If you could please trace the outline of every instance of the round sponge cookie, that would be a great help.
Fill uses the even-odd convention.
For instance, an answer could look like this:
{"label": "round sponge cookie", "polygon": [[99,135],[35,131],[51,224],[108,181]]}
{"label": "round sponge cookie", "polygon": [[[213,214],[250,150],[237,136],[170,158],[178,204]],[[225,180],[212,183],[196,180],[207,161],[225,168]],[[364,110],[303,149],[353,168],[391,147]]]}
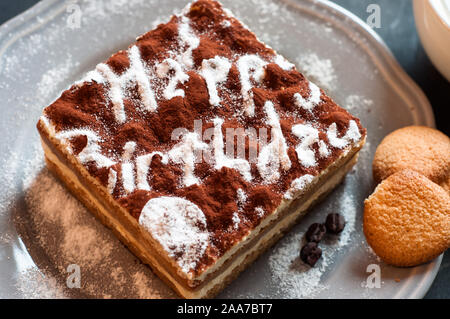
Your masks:
{"label": "round sponge cookie", "polygon": [[419,265],[433,259],[450,247],[450,195],[438,185],[432,182],[424,176],[412,170],[403,170],[392,175],[386,179],[377,187],[375,191],[364,203],[363,229],[368,243],[379,257],[388,264],[403,267]]}
{"label": "round sponge cookie", "polygon": [[450,194],[450,176],[447,180],[441,183],[440,182],[440,186]]}
{"label": "round sponge cookie", "polygon": [[438,184],[446,182],[450,177],[450,139],[444,134],[437,130],[431,128],[420,126],[410,126],[396,130],[385,137],[378,147],[376,151],[373,163],[373,176],[377,184],[394,173],[406,169],[411,169],[416,171],[427,177]]}

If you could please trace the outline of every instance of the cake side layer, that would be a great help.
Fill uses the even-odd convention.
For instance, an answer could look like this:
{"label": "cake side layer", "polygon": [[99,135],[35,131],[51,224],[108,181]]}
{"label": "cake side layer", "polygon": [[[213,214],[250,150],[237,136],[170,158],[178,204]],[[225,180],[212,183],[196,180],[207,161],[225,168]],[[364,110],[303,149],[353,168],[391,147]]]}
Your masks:
{"label": "cake side layer", "polygon": [[212,297],[217,294],[243,270],[268,248],[281,238],[295,223],[301,217],[305,214],[306,210],[321,199],[337,185],[339,184],[345,175],[356,163],[357,155],[348,160],[343,167],[331,176],[327,176],[326,181],[312,194],[308,194],[306,201],[296,200],[275,226],[265,230],[266,234],[259,237],[257,242],[248,249],[239,253],[222,269],[218,269],[218,275],[205,283],[200,287],[194,289],[181,283],[168,272],[166,267],[154,255],[149,254],[148,247],[142,246],[142,241],[135,238],[133,232],[129,232],[122,223],[118,223],[111,213],[80,183],[74,173],[69,169],[55,156],[50,152],[48,147],[44,146],[46,150],[46,159],[49,169],[57,175],[74,195],[82,202],[107,226],[142,260],[146,263],[170,286],[181,296],[185,298],[201,298]]}

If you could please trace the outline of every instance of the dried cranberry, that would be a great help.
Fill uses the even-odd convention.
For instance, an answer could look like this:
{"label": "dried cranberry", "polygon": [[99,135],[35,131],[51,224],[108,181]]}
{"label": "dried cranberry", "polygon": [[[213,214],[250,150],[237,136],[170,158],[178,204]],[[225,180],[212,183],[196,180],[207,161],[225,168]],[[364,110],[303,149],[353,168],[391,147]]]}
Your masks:
{"label": "dried cranberry", "polygon": [[327,231],[332,234],[339,234],[344,228],[346,223],[344,217],[341,215],[337,213],[332,213],[327,216],[325,224],[326,226]]}
{"label": "dried cranberry", "polygon": [[326,232],[326,228],[324,224],[317,223],[313,223],[308,229],[305,235],[307,241],[310,242],[314,242],[319,243],[322,239]]}
{"label": "dried cranberry", "polygon": [[300,256],[301,260],[312,267],[314,266],[321,257],[323,251],[319,248],[317,243],[313,242],[309,242],[301,249]]}

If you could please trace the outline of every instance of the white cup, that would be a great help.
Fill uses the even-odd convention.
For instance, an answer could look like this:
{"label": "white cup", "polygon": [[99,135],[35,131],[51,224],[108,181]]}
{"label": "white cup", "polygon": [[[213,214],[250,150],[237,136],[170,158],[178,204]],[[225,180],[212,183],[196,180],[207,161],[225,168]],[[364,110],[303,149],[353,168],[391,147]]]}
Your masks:
{"label": "white cup", "polygon": [[435,66],[448,81],[450,81],[450,0],[414,0],[413,6],[416,25],[421,41],[429,57]]}

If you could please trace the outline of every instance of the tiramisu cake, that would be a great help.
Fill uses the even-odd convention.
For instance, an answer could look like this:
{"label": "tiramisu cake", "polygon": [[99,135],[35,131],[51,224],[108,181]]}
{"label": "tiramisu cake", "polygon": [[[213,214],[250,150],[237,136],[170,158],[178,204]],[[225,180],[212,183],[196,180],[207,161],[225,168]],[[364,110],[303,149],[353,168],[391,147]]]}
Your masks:
{"label": "tiramisu cake", "polygon": [[63,181],[70,191],[106,225],[145,263],[181,296],[187,298],[201,298],[214,296],[219,292],[266,249],[276,242],[310,207],[334,188],[356,162],[358,152],[364,144],[366,132],[358,120],[336,104],[319,88],[303,76],[294,65],[263,43],[228,11],[215,1],[203,0],[190,4],[178,15],[139,38],[127,49],[116,53],[63,93],[59,99],[45,109],[37,125],[41,136],[48,167]]}

